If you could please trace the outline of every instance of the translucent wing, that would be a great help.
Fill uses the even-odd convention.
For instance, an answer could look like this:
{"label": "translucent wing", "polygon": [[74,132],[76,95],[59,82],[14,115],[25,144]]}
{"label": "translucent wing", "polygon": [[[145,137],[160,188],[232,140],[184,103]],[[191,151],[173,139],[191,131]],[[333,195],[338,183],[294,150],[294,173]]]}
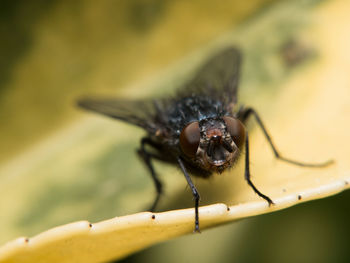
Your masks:
{"label": "translucent wing", "polygon": [[237,101],[237,87],[238,83],[241,57],[239,51],[234,48],[229,48],[219,53],[202,66],[195,76],[179,93],[180,97],[168,98],[161,98],[155,101],[149,100],[134,100],[102,98],[84,98],[78,101],[78,105],[83,108],[92,111],[117,119],[136,125],[145,129],[151,133],[155,133],[158,129],[166,129],[167,118],[164,114],[171,105],[182,96],[203,95],[218,99],[228,105]]}
{"label": "translucent wing", "polygon": [[241,55],[239,50],[235,48],[230,48],[222,51],[207,61],[199,70],[195,76],[185,87],[180,93],[181,95],[202,94],[209,95],[213,97],[219,98],[228,103],[237,103],[237,91],[239,78],[241,59]]}
{"label": "translucent wing", "polygon": [[95,112],[117,119],[121,120],[126,122],[143,128],[150,132],[154,132],[157,128],[155,115],[156,109],[153,102],[150,100],[132,100],[100,98],[83,98],[77,101],[78,106],[91,111]]}

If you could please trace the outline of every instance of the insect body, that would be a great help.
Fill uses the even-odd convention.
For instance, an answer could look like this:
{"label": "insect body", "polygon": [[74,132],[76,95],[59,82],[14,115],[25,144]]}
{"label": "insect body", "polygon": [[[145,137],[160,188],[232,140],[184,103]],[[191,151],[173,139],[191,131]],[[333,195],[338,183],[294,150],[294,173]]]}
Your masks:
{"label": "insect body", "polygon": [[[244,125],[250,116],[254,116],[268,141],[276,157],[284,161],[301,166],[319,167],[328,165],[331,161],[318,164],[307,164],[285,158],[281,156],[274,145],[257,112],[251,107],[242,107],[235,112],[237,101],[237,92],[241,59],[240,52],[233,47],[222,51],[207,62],[188,83],[173,96],[166,98],[138,100],[94,98],[84,98],[79,100],[78,105],[86,109],[100,113],[138,126],[146,130],[147,134],[141,141],[141,145],[138,151],[148,168],[156,187],[157,195],[150,210],[154,211],[162,193],[162,185],[153,167],[152,160],[154,159],[175,164],[180,167],[191,189],[195,202],[195,231],[200,232],[198,208],[200,196],[191,179],[190,174],[203,177],[208,177],[215,173],[220,173],[233,166],[245,147],[245,178],[256,194],[266,200],[269,205],[274,204],[270,198],[259,191],[250,179],[249,162],[249,137]],[[147,145],[154,150],[146,150]]]}

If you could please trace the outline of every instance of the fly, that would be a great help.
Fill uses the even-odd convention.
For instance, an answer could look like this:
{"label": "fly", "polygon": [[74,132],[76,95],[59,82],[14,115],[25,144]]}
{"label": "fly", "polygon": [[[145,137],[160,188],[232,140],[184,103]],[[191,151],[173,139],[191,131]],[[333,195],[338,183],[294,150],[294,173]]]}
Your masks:
{"label": "fly", "polygon": [[279,160],[300,166],[309,167],[323,167],[329,165],[332,161],[315,164],[296,161],[282,156],[277,149],[257,112],[251,107],[241,107],[237,111],[237,93],[239,80],[241,60],[241,53],[235,48],[229,48],[220,52],[207,61],[198,71],[193,78],[172,96],[155,99],[134,100],[103,98],[83,98],[78,101],[78,105],[83,108],[92,111],[141,127],[148,133],[142,138],[138,153],[146,165],[153,180],[157,193],[150,210],[154,212],[163,191],[162,184],[154,168],[152,161],[157,160],[178,165],[182,171],[194,197],[195,211],[195,232],[200,232],[198,211],[200,196],[192,180],[190,175],[206,178],[216,173],[220,173],[232,167],[245,148],[245,178],[249,186],[270,205],[274,204],[271,198],[259,191],[251,180],[249,166],[249,137],[245,125],[248,119],[253,117],[261,129],[275,156]]}

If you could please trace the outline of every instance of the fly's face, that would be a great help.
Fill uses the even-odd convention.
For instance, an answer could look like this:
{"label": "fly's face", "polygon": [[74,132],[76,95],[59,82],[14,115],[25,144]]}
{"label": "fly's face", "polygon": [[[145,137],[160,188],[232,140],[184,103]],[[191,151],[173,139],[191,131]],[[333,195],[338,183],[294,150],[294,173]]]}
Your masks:
{"label": "fly's face", "polygon": [[220,118],[210,118],[188,124],[182,131],[180,137],[180,146],[183,153],[196,164],[203,169],[217,172],[221,172],[228,167],[230,167],[238,157],[245,138],[245,129],[243,124],[238,119],[227,116]]}

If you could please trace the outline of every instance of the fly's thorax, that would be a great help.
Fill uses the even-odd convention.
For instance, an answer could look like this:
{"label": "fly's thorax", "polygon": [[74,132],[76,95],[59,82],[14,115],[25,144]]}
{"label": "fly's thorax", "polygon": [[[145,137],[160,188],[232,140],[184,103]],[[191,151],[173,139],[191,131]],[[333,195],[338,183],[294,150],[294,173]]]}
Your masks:
{"label": "fly's thorax", "polygon": [[242,123],[236,118],[228,116],[204,119],[198,122],[193,122],[187,125],[182,131],[180,137],[180,145],[183,153],[194,163],[202,169],[220,172],[231,166],[238,157],[245,137],[245,129]]}

